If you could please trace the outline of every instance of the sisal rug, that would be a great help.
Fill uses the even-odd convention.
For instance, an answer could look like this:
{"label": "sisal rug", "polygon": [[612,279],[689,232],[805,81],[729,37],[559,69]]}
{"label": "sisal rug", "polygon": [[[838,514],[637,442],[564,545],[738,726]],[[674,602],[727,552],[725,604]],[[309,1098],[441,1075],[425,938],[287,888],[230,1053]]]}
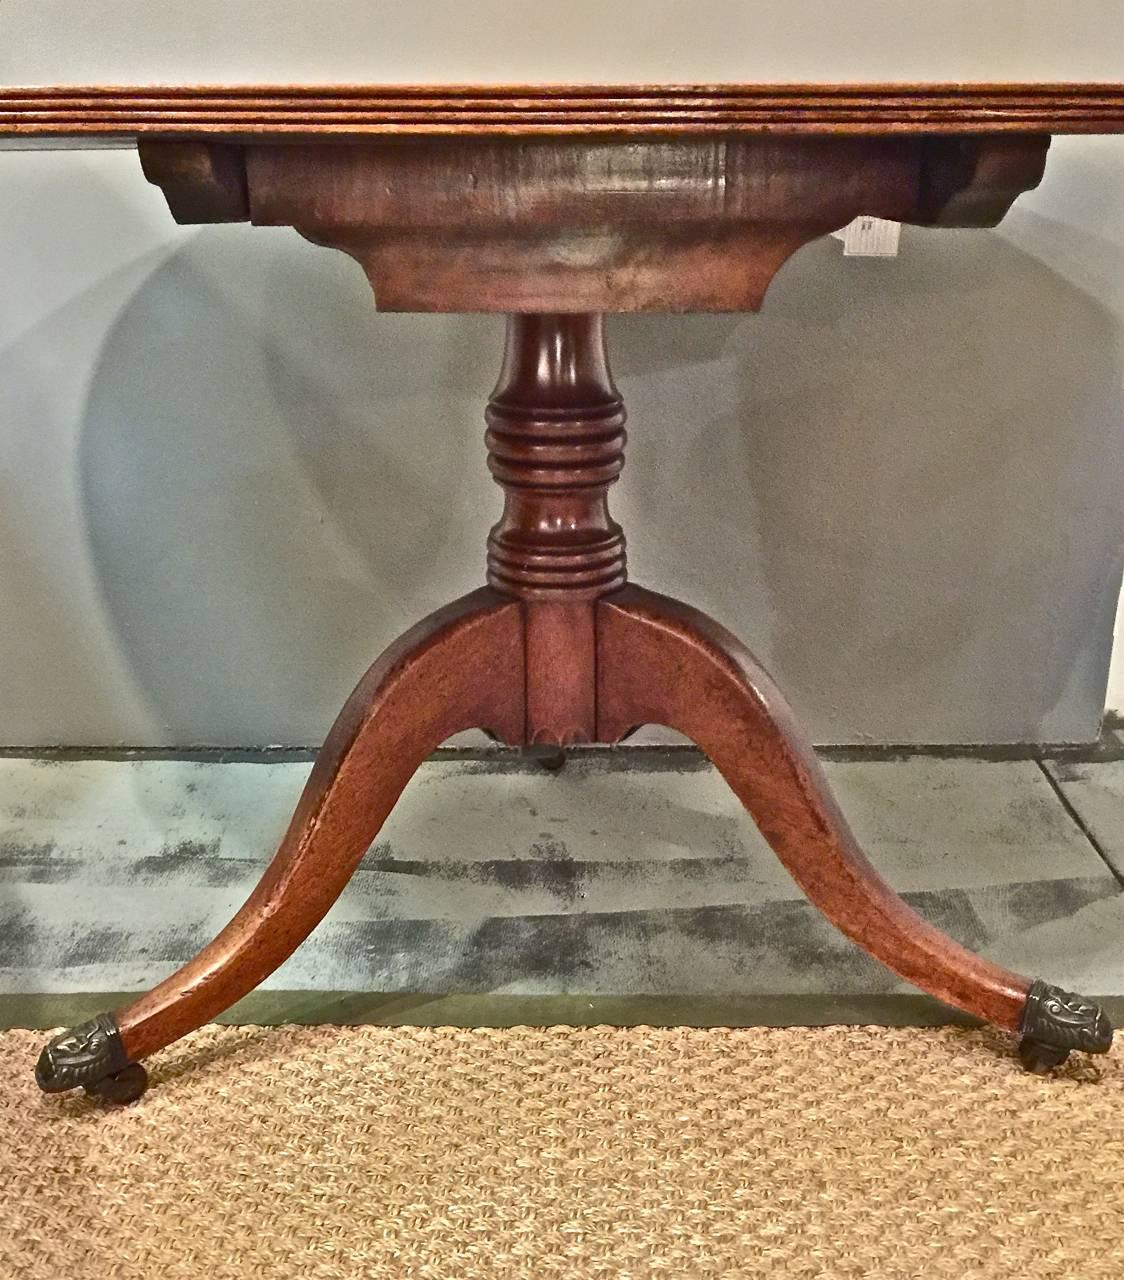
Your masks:
{"label": "sisal rug", "polygon": [[856,1028],[734,1030],[571,1028],[480,1029],[207,1028],[152,1060],[152,1090],[134,1107],[106,1112],[80,1095],[49,1099],[37,1093],[29,1071],[44,1035],[21,1031],[0,1034],[0,1275],[5,1280],[58,1280],[78,1276],[135,1280],[223,1280],[423,1277],[438,1280],[730,1277],[995,1278],[1092,1280],[1124,1278],[1124,1054],[1072,1062],[1053,1078],[1023,1074],[1002,1036],[989,1031]]}

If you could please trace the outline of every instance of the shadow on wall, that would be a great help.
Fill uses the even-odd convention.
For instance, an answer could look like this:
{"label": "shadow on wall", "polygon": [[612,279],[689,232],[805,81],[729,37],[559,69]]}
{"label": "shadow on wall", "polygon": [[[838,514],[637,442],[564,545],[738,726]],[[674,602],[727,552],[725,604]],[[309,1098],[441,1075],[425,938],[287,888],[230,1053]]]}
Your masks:
{"label": "shadow on wall", "polygon": [[[680,588],[745,637],[772,669],[818,742],[999,742],[1091,739],[1098,732],[1120,574],[1123,354],[1120,319],[996,234],[903,229],[903,255],[895,261],[843,259],[834,240],[810,245],[780,273],[758,318],[701,317],[673,328],[660,318],[624,317],[615,323],[616,369],[632,406],[631,497],[639,512],[659,513],[654,546],[636,547],[634,570]],[[659,439],[647,448],[648,426],[658,420]]]}
{"label": "shadow on wall", "polygon": [[[906,231],[898,261],[844,260],[834,240],[808,246],[780,272],[761,316],[618,316],[610,322],[611,359],[631,409],[630,462],[613,504],[631,538],[634,577],[712,611],[771,666],[818,742],[1076,740],[1095,736],[1107,670],[1121,543],[1121,320],[994,233]],[[380,648],[424,612],[481,581],[484,534],[499,510],[481,447],[483,401],[499,368],[501,318],[376,315],[359,269],[284,232],[231,226],[200,233],[145,281],[107,338],[89,390],[80,462],[91,556],[123,649],[172,744],[317,743],[352,684]]]}
{"label": "shadow on wall", "polygon": [[419,615],[478,584],[494,489],[479,463],[480,401],[490,387],[486,371],[503,330],[501,318],[377,317],[364,278],[348,260],[313,249],[290,232],[231,227],[207,229],[151,276],[110,332],[90,388],[80,461],[90,552],[121,646],[171,742],[219,745],[318,742],[355,681],[384,645]]}

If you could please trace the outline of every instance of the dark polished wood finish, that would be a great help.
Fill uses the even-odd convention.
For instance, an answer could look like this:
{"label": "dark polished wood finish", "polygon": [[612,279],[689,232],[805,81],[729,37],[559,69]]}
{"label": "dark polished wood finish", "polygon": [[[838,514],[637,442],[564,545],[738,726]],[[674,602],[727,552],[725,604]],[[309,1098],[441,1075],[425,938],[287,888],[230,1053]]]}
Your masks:
{"label": "dark polished wood finish", "polygon": [[623,467],[625,409],[608,371],[600,315],[515,315],[509,321],[503,369],[486,411],[489,468],[504,492],[504,513],[489,535],[487,563],[489,585],[523,601],[527,680],[525,743],[563,745],[595,741],[595,600],[625,584],[624,534],[608,513],[607,494]]}
{"label": "dark polished wood finish", "polygon": [[558,604],[590,601],[621,586],[625,580],[624,534],[608,513],[608,490],[624,468],[625,408],[609,374],[600,315],[515,315],[509,321],[502,373],[486,409],[488,468],[504,492],[504,511],[488,538],[488,581],[493,587],[526,601]]}
{"label": "dark polished wood finish", "polygon": [[0,136],[68,139],[213,138],[246,141],[262,138],[357,138],[389,134],[469,137],[559,135],[594,137],[772,134],[837,134],[1107,133],[1124,130],[1124,82],[1097,84],[963,84],[506,86],[179,86],[10,87],[0,90]]}
{"label": "dark polished wood finish", "polygon": [[505,740],[521,741],[523,725],[522,627],[518,603],[485,587],[430,616],[390,647],[366,673],[343,709],[320,752],[283,842],[258,887],[225,929],[186,966],[115,1016],[125,1052],[132,1061],[144,1057],[206,1022],[259,984],[305,939],[339,895],[418,765],[445,739],[466,727],[486,727]]}
{"label": "dark polished wood finish", "polygon": [[701,747],[736,793],[775,852],[812,903],[845,934],[902,977],[946,1002],[1012,1031],[1017,1030],[1031,982],[973,954],[919,917],[882,879],[864,855],[829,790],[822,768],[797,726],[785,699],[763,667],[730,633],[699,611],[651,591],[630,587],[603,602],[598,615],[599,738],[614,742],[638,724],[659,723],[679,730]]}
{"label": "dark polished wood finish", "polygon": [[101,1097],[135,1097],[144,1079],[131,1065],[219,1013],[263,980],[300,944],[337,898],[417,766],[445,737],[478,726],[506,742],[539,747],[620,740],[641,723],[657,721],[688,734],[711,756],[800,887],[830,920],[884,964],[938,999],[1022,1035],[1023,1059],[1034,1070],[1056,1065],[1072,1047],[1103,1053],[1112,1031],[1097,1005],[978,958],[920,918],[881,879],[859,849],[781,695],[753,657],[717,624],[683,604],[627,584],[624,536],[608,511],[608,492],[623,468],[625,410],[609,372],[600,311],[753,308],[784,260],[801,245],[865,212],[926,225],[990,225],[1040,177],[1050,138],[1032,130],[1017,136],[678,139],[671,142],[405,139],[321,146],[191,141],[141,142],[141,162],[181,221],[238,221],[294,226],[312,241],[345,251],[362,263],[381,307],[510,311],[503,369],[486,411],[488,464],[505,497],[502,514],[488,538],[486,587],[437,613],[393,645],[364,677],[329,735],[281,847],[263,880],[226,929],[185,967],[126,1008],[57,1037],[40,1058],[39,1084],[51,1092],[81,1085]]}
{"label": "dark polished wood finish", "polygon": [[[599,315],[512,316],[501,378],[487,409],[489,464],[505,495],[504,512],[489,537],[489,586],[438,612],[392,646],[363,678],[327,738],[281,847],[256,890],[226,928],[186,966],[126,1008],[57,1038],[45,1051],[37,1073],[42,1087],[54,1092],[80,1083],[103,1100],[134,1100],[146,1081],[134,1064],[215,1016],[263,980],[304,940],[336,900],[418,765],[446,736],[477,725],[510,744],[617,743],[643,722],[665,724],[690,736],[714,761],[797,883],[827,918],[884,964],[936,998],[1014,1032],[1032,1015],[1022,1057],[1031,1070],[1057,1065],[1073,1046],[1104,1051],[1112,1032],[1098,1007],[978,958],[918,916],[880,877],[859,848],[781,694],[758,662],[725,629],[682,603],[626,583],[623,535],[608,513],[607,492],[623,466],[624,410],[609,373]],[[1077,1025],[1058,1028],[1042,1010],[1059,1009]]]}
{"label": "dark polished wood finish", "polygon": [[163,189],[174,217],[182,222],[250,220],[256,224],[293,226],[314,243],[343,250],[363,266],[381,310],[526,312],[739,311],[758,309],[775,274],[798,248],[864,214],[929,226],[984,226],[997,224],[1016,197],[1042,177],[1050,137],[1030,134],[963,138],[689,138],[670,141],[414,140],[326,146],[266,143],[242,147],[202,142],[140,142],[144,172]]}

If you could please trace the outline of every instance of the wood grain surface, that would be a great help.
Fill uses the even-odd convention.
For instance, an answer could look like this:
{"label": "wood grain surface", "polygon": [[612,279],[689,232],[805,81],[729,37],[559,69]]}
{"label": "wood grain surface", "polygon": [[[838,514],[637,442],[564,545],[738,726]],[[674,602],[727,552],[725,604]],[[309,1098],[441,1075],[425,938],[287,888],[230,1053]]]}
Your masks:
{"label": "wood grain surface", "polygon": [[480,725],[508,743],[618,742],[643,723],[663,723],[688,735],[713,760],[797,884],[828,919],[887,967],[948,1004],[1013,1031],[1019,1026],[1030,981],[974,954],[919,916],[883,881],[860,849],[785,701],[759,663],[718,624],[685,604],[626,583],[623,535],[608,513],[607,492],[623,465],[624,408],[611,378],[600,315],[512,316],[501,375],[487,410],[490,467],[505,496],[504,512],[489,538],[489,585],[433,614],[389,648],[357,686],[319,755],[280,848],[261,881],[229,924],[185,966],[114,1015],[125,1055],[136,1062],[212,1018],[257,986],[306,938],[341,893],[412,775],[428,753],[453,732]]}
{"label": "wood grain surface", "polygon": [[[783,698],[754,658],[717,624],[684,604],[626,584],[624,536],[609,514],[606,494],[623,466],[625,412],[605,359],[603,310],[741,310],[759,307],[771,277],[799,246],[865,212],[924,225],[992,225],[1041,175],[1051,132],[1124,130],[1124,85],[860,90],[787,89],[631,90],[45,91],[0,96],[0,131],[12,135],[141,137],[141,161],[179,220],[291,225],[313,242],[347,252],[363,265],[380,306],[408,310],[503,310],[512,313],[503,368],[487,410],[489,464],[506,502],[488,542],[488,586],[436,613],[391,647],[361,681],[331,732],[271,867],[232,921],[184,967],[115,1015],[121,1050],[133,1063],[199,1026],[254,988],[297,948],[338,897],[420,762],[453,732],[481,726],[509,744],[616,743],[641,723],[663,723],[690,736],[714,761],[796,882],[830,921],[893,971],[945,1002],[1013,1031],[1021,1026],[1030,980],[973,954],[915,913],[878,875],[856,842]],[[772,138],[727,135],[768,132],[907,136]],[[367,139],[394,132],[468,135],[453,140]],[[571,139],[517,141],[488,135],[555,132]],[[629,136],[718,132],[723,138],[634,139]],[[319,145],[275,146],[290,134]],[[972,134],[962,139],[908,135]]]}
{"label": "wood grain surface", "polygon": [[0,137],[19,139],[127,140],[146,137],[244,140],[413,134],[443,136],[551,135],[826,134],[1114,133],[1124,131],[1124,82],[1089,84],[977,84],[586,86],[451,86],[129,87],[123,86],[0,88]]}
{"label": "wood grain surface", "polygon": [[756,310],[776,272],[798,248],[864,214],[924,225],[993,226],[1016,197],[1040,181],[1050,140],[1047,134],[990,134],[959,137],[688,137],[671,139],[539,138],[409,138],[297,143],[143,139],[137,145],[145,174],[162,188],[177,222],[250,221],[258,225],[291,226],[315,243],[344,251],[358,261],[371,281],[380,310],[525,313]]}
{"label": "wood grain surface", "polygon": [[1030,981],[974,954],[919,916],[879,875],[861,849],[828,786],[822,770],[784,698],[765,669],[736,638],[700,611],[657,593],[630,586],[598,603],[598,740],[615,741],[639,724],[660,723],[690,736],[717,767],[756,822],[758,829],[811,902],[839,929],[894,972],[945,1002],[1012,1031],[1017,1029]]}
{"label": "wood grain surface", "polygon": [[519,741],[523,731],[522,628],[518,603],[483,588],[435,612],[390,646],[366,673],[341,712],[319,754],[284,839],[260,883],[228,925],[193,960],[119,1014],[118,1024],[129,1056],[140,1059],[207,1021],[263,981],[308,935],[340,894],[415,770],[436,746],[457,731],[481,724],[505,740]]}

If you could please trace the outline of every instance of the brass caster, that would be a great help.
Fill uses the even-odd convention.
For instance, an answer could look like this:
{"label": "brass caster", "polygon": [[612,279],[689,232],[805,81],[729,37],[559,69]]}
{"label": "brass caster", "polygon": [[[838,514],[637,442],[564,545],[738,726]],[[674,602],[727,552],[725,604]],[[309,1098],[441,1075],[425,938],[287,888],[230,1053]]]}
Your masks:
{"label": "brass caster", "polygon": [[59,1034],[44,1047],[35,1070],[36,1082],[44,1092],[58,1093],[81,1087],[96,1096],[111,1096],[115,1086],[107,1083],[102,1094],[95,1094],[103,1082],[126,1076],[129,1082],[122,1088],[135,1089],[139,1071],[141,1081],[145,1078],[143,1068],[131,1063],[122,1043],[118,1026],[112,1014],[102,1013],[89,1021]]}
{"label": "brass caster", "polygon": [[1044,1074],[1065,1062],[1072,1049],[1096,1054],[1108,1052],[1112,1045],[1113,1029],[1103,1010],[1092,1001],[1036,979],[1030,987],[1020,1026],[1019,1056],[1026,1069],[1036,1074]]}
{"label": "brass caster", "polygon": [[148,1086],[148,1074],[142,1063],[133,1063],[120,1071],[84,1085],[84,1092],[89,1096],[101,1102],[122,1105],[137,1101],[145,1092]]}
{"label": "brass caster", "polygon": [[1069,1050],[1041,1042],[1025,1036],[1018,1044],[1018,1055],[1025,1069],[1032,1074],[1046,1075],[1053,1069],[1063,1064],[1069,1058]]}

